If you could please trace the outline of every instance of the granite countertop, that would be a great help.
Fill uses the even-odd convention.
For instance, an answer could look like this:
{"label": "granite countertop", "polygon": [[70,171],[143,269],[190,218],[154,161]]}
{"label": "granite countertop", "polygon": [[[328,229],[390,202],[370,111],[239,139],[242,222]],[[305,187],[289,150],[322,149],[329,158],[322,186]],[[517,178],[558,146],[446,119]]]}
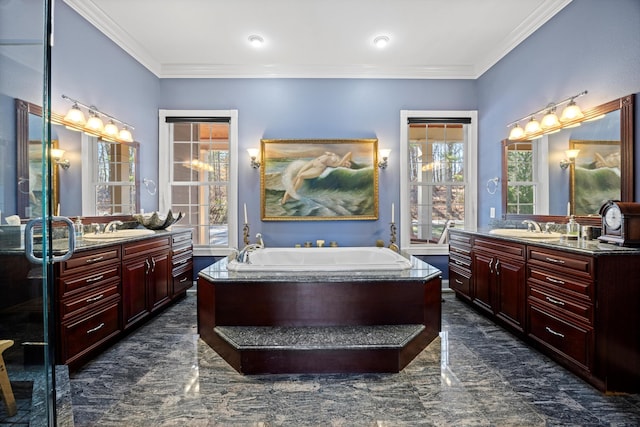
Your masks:
{"label": "granite countertop", "polygon": [[[120,244],[149,239],[164,236],[168,236],[187,231],[187,229],[181,229],[171,230],[167,229],[165,230],[156,230],[151,234],[132,237],[124,237],[120,239],[96,240],[92,240],[81,238],[76,240],[76,245],[75,252],[81,252],[111,246],[115,244]],[[57,255],[65,253],[68,249],[68,238],[53,239],[53,252]],[[22,241],[22,246],[10,248],[0,248],[0,255],[15,255],[24,254],[25,249]],[[41,245],[34,243],[34,251],[37,253]]]}
{"label": "granite countertop", "polygon": [[456,228],[451,231],[460,232],[477,236],[488,237],[529,245],[562,250],[575,253],[586,254],[592,256],[624,255],[629,254],[633,255],[640,254],[640,248],[624,247],[601,242],[597,240],[587,240],[581,239],[571,240],[563,238],[555,240],[550,240],[530,239],[517,237],[503,236],[490,233],[491,229],[483,229],[476,231],[465,230]]}
{"label": "granite countertop", "polygon": [[275,272],[271,271],[259,272],[236,272],[227,270],[227,258],[222,259],[199,272],[199,276],[210,281],[223,282],[290,282],[294,281],[321,282],[366,281],[383,281],[391,279],[398,281],[430,280],[442,274],[440,270],[408,254],[403,254],[412,264],[410,269],[399,271],[341,271]]}

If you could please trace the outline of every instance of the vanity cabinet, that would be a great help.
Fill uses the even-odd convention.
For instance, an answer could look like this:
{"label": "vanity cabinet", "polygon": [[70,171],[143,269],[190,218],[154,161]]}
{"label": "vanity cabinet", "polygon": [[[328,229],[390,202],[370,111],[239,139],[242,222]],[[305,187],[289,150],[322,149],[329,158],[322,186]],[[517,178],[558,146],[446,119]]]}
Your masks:
{"label": "vanity cabinet", "polygon": [[529,264],[527,278],[527,314],[529,318],[529,336],[538,343],[586,372],[593,371],[594,337],[594,301],[593,296],[594,286],[594,258],[566,253],[545,248],[530,247],[528,249]]}
{"label": "vanity cabinet", "polygon": [[121,248],[116,246],[80,253],[57,265],[57,312],[58,340],[56,348],[59,363],[70,364],[80,360],[94,350],[119,334],[122,329],[120,321],[121,299],[120,289],[121,279]]}
{"label": "vanity cabinet", "polygon": [[147,317],[151,313],[166,304],[170,301],[170,289],[169,262],[171,242],[171,236],[166,236],[161,238],[148,239],[123,245],[123,273],[122,277],[123,285],[123,312],[124,328],[126,329]]}
{"label": "vanity cabinet", "polygon": [[493,315],[510,327],[520,331],[524,331],[525,309],[525,245],[508,242],[502,242],[489,239],[475,238],[473,245],[474,286],[472,300],[479,308]]}
{"label": "vanity cabinet", "polygon": [[193,249],[191,233],[183,233],[172,236],[171,267],[171,297],[173,298],[183,293],[193,285]]}
{"label": "vanity cabinet", "polygon": [[[603,245],[581,242],[558,244],[542,243],[490,236],[486,234],[452,229],[450,235],[449,281],[458,298],[468,303],[530,344],[546,354],[602,391],[617,392],[640,392],[640,276],[637,271],[640,260],[640,250]],[[464,263],[468,250],[473,263],[467,268]],[[465,282],[468,276],[470,287]]]}
{"label": "vanity cabinet", "polygon": [[181,297],[192,284],[193,267],[191,230],[187,230],[148,237],[124,243],[102,244],[96,249],[78,251],[68,260],[55,265],[57,338],[56,345],[57,363],[70,365],[71,370],[79,367],[100,350],[123,335],[125,331],[142,322],[153,313],[165,307],[174,299]]}
{"label": "vanity cabinet", "polygon": [[458,296],[471,302],[472,273],[471,266],[472,262],[471,253],[472,236],[461,234],[450,234],[449,257],[449,286],[455,291]]}

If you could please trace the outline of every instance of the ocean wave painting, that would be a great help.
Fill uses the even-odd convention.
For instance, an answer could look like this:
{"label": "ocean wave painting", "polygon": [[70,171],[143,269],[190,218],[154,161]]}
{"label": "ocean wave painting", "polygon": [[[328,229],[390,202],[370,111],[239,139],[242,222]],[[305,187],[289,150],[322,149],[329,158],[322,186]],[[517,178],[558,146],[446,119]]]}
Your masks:
{"label": "ocean wave painting", "polygon": [[263,167],[261,173],[262,203],[262,220],[377,219],[377,170],[376,165],[377,140],[262,140]]}

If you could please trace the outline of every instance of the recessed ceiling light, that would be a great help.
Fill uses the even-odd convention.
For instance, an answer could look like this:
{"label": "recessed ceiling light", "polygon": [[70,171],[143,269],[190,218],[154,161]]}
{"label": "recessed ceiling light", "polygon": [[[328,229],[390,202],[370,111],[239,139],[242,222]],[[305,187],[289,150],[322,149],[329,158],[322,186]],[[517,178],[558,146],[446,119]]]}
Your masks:
{"label": "recessed ceiling light", "polygon": [[383,48],[388,44],[390,39],[388,38],[390,37],[382,35],[374,38],[373,42],[376,47],[379,48]]}
{"label": "recessed ceiling light", "polygon": [[264,44],[264,40],[261,36],[257,35],[250,35],[248,38],[249,41],[253,47],[260,47]]}

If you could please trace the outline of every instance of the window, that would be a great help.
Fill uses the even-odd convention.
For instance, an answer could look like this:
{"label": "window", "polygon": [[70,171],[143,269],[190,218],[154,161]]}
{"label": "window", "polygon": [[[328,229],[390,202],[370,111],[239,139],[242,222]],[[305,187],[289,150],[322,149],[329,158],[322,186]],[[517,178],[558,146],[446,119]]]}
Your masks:
{"label": "window", "polygon": [[529,142],[521,142],[507,145],[507,201],[506,214],[535,214],[536,198],[536,184],[535,155],[534,150],[536,146]]}
{"label": "window", "polygon": [[135,142],[131,143],[122,143],[112,142],[83,134],[82,138],[83,150],[83,164],[94,165],[90,168],[83,168],[82,172],[83,176],[83,215],[96,216],[126,214],[132,214],[138,212],[139,202],[139,194],[136,184],[139,180],[138,175],[138,161],[137,156],[139,144]]}
{"label": "window", "polygon": [[477,115],[475,111],[461,112],[401,111],[401,158],[407,160],[401,162],[401,207],[402,211],[401,232],[401,241],[403,249],[415,254],[446,254],[448,250],[445,229],[451,226],[475,229],[476,221],[476,129]]}
{"label": "window", "polygon": [[237,111],[178,111],[160,110],[160,177],[159,182],[161,211],[183,212],[184,218],[174,227],[187,227],[193,230],[194,252],[198,255],[225,255],[230,247],[237,247],[237,221],[230,221],[237,214],[237,181],[236,174],[237,156]]}

